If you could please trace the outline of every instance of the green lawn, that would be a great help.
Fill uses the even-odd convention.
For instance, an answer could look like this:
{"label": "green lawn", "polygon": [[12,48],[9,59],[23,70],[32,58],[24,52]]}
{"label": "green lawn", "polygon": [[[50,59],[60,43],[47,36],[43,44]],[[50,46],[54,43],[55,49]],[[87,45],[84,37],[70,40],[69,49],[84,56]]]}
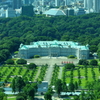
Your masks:
{"label": "green lawn", "polygon": [[12,98],[7,98],[7,100],[16,100],[16,97],[10,97]]}
{"label": "green lawn", "polygon": [[[91,69],[93,68],[87,68],[87,72],[88,80],[86,80],[85,73],[85,68],[81,69],[83,68],[78,69],[80,70],[81,81],[81,85],[84,89],[87,81],[91,82],[94,81]],[[78,72],[79,71],[75,70],[73,72],[73,82],[77,81],[77,83],[79,79],[78,78]],[[94,71],[96,80],[100,79],[100,74],[98,70],[98,68],[94,68]],[[67,71],[66,74],[66,83],[70,83],[70,75],[71,71]]]}
{"label": "green lawn", "polygon": [[[19,75],[25,77],[29,78],[28,79],[28,81],[31,76],[32,75],[31,81],[34,81],[34,77],[36,76],[38,70],[38,66],[35,70],[29,70],[25,67],[19,66],[21,67],[15,67],[17,66],[11,67],[13,66],[6,66],[8,67],[4,66],[6,67],[0,67],[0,74],[1,78],[0,76],[0,81],[5,81],[6,80],[10,82],[12,82],[12,78],[13,80],[14,76]],[[10,77],[7,77],[8,76]]]}

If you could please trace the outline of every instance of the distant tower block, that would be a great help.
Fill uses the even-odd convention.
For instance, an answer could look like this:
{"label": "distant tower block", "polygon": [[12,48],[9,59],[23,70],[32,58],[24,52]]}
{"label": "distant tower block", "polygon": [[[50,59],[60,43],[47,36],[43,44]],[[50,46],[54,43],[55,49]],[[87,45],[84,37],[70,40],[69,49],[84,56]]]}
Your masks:
{"label": "distant tower block", "polygon": [[65,2],[65,6],[70,5],[70,0],[64,0]]}
{"label": "distant tower block", "polygon": [[93,8],[96,13],[100,13],[100,0],[93,0]]}
{"label": "distant tower block", "polygon": [[84,0],[84,8],[87,8],[87,0]]}
{"label": "distant tower block", "polygon": [[12,3],[13,10],[14,9],[20,9],[18,8],[22,7],[22,0],[13,0]]}
{"label": "distant tower block", "polygon": [[60,0],[55,0],[55,6],[58,6],[59,8],[60,4]]}

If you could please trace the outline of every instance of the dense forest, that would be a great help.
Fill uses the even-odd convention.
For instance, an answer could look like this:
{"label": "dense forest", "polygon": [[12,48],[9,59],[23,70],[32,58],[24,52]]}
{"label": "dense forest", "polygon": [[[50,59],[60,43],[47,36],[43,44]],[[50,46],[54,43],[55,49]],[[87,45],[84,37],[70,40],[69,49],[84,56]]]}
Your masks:
{"label": "dense forest", "polygon": [[15,18],[0,18],[0,62],[1,62],[7,59],[10,55],[12,53],[17,50],[18,50],[20,43],[28,44],[33,41],[40,41],[45,40],[43,41],[50,40],[56,40],[75,41],[80,42],[80,43],[85,45],[88,44],[90,45],[90,50],[92,53],[95,52],[100,51],[99,49],[100,33],[100,14],[85,14],[87,15],[77,16],[69,16],[71,17],[63,16],[50,17],[46,17],[43,15],[39,15],[32,17],[22,16]]}

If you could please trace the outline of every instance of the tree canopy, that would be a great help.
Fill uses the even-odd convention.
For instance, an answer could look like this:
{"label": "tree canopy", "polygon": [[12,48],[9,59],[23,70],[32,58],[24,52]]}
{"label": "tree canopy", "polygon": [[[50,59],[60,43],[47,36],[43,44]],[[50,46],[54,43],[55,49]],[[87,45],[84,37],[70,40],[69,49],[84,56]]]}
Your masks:
{"label": "tree canopy", "polygon": [[24,59],[19,59],[15,62],[18,64],[27,64],[27,61]]}
{"label": "tree canopy", "polygon": [[27,67],[30,69],[35,69],[37,67],[36,64],[32,63],[30,63]]}
{"label": "tree canopy", "polygon": [[98,51],[100,48],[99,49],[100,33],[100,14],[95,13],[93,14],[89,14],[78,16],[68,16],[70,17],[65,16],[47,17],[46,17],[43,15],[38,15],[31,17],[26,16],[22,16],[14,18],[0,18],[0,62],[4,61],[9,57],[11,53],[17,50],[18,50],[20,43],[28,44],[33,41],[45,41],[54,40],[71,41],[76,41],[84,45],[89,44],[90,50],[92,53]]}
{"label": "tree canopy", "polygon": [[76,66],[72,63],[69,63],[65,65],[66,69],[74,69],[75,67]]}

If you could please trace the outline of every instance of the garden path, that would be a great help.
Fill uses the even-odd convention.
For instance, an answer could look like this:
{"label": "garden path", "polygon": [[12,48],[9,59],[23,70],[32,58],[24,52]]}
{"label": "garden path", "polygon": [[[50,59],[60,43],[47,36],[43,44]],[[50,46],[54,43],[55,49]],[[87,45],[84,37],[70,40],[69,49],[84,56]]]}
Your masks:
{"label": "garden path", "polygon": [[41,67],[39,67],[38,71],[35,77],[34,82],[36,82],[38,77],[39,76]]}
{"label": "garden path", "polygon": [[58,77],[58,79],[61,79],[62,77],[63,67],[60,67]]}
{"label": "garden path", "polygon": [[51,80],[54,67],[52,64],[50,65],[49,65],[46,73],[44,79],[44,81],[48,81],[49,86],[50,85]]}

